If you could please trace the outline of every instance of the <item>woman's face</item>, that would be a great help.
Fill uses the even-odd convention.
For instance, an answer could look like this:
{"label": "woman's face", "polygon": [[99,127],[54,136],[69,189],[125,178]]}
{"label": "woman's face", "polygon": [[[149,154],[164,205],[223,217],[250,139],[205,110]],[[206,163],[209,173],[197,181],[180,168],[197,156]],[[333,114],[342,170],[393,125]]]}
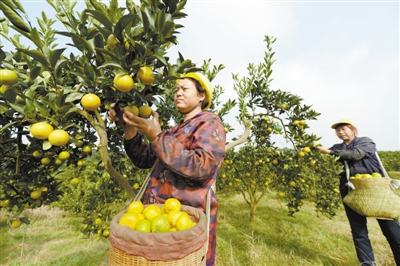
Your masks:
{"label": "woman's face", "polygon": [[178,82],[176,87],[174,99],[175,105],[180,112],[184,113],[190,111],[198,105],[201,107],[200,101],[201,102],[203,101],[205,97],[204,93],[200,94],[199,94],[193,81],[185,78],[186,79],[180,79]]}
{"label": "woman's face", "polygon": [[340,139],[347,143],[351,142],[354,138],[355,136],[355,132],[353,132],[351,128],[347,125],[341,125],[337,127],[336,128],[336,133],[339,138]]}

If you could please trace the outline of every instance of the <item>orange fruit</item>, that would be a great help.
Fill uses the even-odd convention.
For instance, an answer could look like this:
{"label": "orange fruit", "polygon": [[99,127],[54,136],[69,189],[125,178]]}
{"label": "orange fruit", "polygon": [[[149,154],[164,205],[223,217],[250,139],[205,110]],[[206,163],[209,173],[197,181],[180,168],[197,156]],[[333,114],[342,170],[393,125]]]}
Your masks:
{"label": "orange fruit", "polygon": [[133,202],[129,204],[127,211],[128,212],[143,213],[144,207],[143,203],[140,201],[133,201]]}
{"label": "orange fruit", "polygon": [[169,232],[171,227],[169,222],[167,218],[163,215],[162,214],[154,217],[151,222],[151,232],[158,232],[160,233]]}
{"label": "orange fruit", "polygon": [[149,106],[145,105],[143,105],[139,107],[139,116],[145,118],[149,118],[151,115],[152,110]]}
{"label": "orange fruit", "polygon": [[32,157],[39,158],[43,155],[42,154],[39,150],[35,150],[32,154],[34,156]]}
{"label": "orange fruit", "polygon": [[18,220],[14,220],[11,225],[12,228],[16,228],[20,227],[22,223],[21,220],[17,219]]}
{"label": "orange fruit", "polygon": [[11,86],[17,83],[18,81],[18,75],[12,71],[7,69],[1,69],[0,72],[0,84],[3,85],[7,85]]}
{"label": "orange fruit", "polygon": [[58,156],[58,158],[62,160],[66,160],[70,158],[70,153],[67,151],[62,151]]}
{"label": "orange fruit", "polygon": [[4,200],[1,200],[0,203],[0,207],[8,207],[10,202],[10,200],[8,199]]}
{"label": "orange fruit", "polygon": [[99,97],[97,95],[93,94],[85,94],[81,99],[81,104],[85,110],[93,111],[98,109],[101,105],[101,101]]}
{"label": "orange fruit", "polygon": [[82,152],[85,153],[90,153],[92,151],[92,147],[90,145],[86,145],[82,148]]}
{"label": "orange fruit", "polygon": [[133,189],[137,190],[138,188],[139,190],[140,185],[137,183],[136,182],[133,186]]}
{"label": "orange fruit", "polygon": [[106,230],[103,231],[102,235],[105,237],[109,236],[110,232],[107,228]]}
{"label": "orange fruit", "polygon": [[47,157],[45,157],[41,159],[41,163],[44,165],[47,165],[51,163],[51,159]]}
{"label": "orange fruit", "polygon": [[297,185],[296,184],[294,181],[290,181],[289,184],[289,186],[293,187]]}
{"label": "orange fruit", "polygon": [[69,140],[69,134],[65,131],[60,129],[56,129],[49,134],[48,139],[50,143],[54,146],[61,146],[67,144]]}
{"label": "orange fruit", "polygon": [[142,219],[144,220],[140,220],[136,225],[135,230],[139,232],[147,232],[147,233],[151,232],[151,222],[148,220]]}
{"label": "orange fruit", "polygon": [[176,210],[180,211],[181,207],[181,205],[180,201],[175,198],[168,198],[164,203],[164,205],[166,213],[168,213],[172,210]]}
{"label": "orange fruit", "polygon": [[177,218],[176,222],[176,226],[177,231],[181,231],[189,229],[196,224],[191,220],[191,219],[189,215],[185,212],[184,212]]}
{"label": "orange fruit", "polygon": [[306,156],[304,155],[306,154],[302,151],[298,152],[298,155],[302,157]]}
{"label": "orange fruit", "polygon": [[139,116],[139,108],[135,106],[128,106],[124,108],[126,110],[137,116]]}
{"label": "orange fruit", "polygon": [[307,153],[311,152],[311,149],[308,147],[304,147],[303,150],[306,154]]}
{"label": "orange fruit", "polygon": [[140,217],[138,213],[130,212],[126,212],[128,213],[123,214],[120,219],[119,222],[120,225],[124,226],[128,226],[131,230],[135,230],[136,224],[140,221]]}
{"label": "orange fruit", "polygon": [[78,160],[77,163],[78,166],[84,166],[86,163],[86,161],[84,160]]}
{"label": "orange fruit", "polygon": [[176,222],[179,217],[183,212],[179,210],[172,210],[168,213],[167,218],[168,220],[173,227],[177,226],[176,225]]}
{"label": "orange fruit", "polygon": [[151,68],[146,66],[144,66],[140,68],[137,74],[137,76],[143,84],[147,85],[151,85],[154,81],[154,77],[152,76],[153,72]]}
{"label": "orange fruit", "polygon": [[155,204],[151,204],[147,206],[146,206],[143,211],[144,218],[150,221],[155,217],[162,214],[161,208],[157,205]]}
{"label": "orange fruit", "polygon": [[116,44],[120,42],[119,41],[113,34],[110,34],[107,39],[107,43],[110,50],[113,51],[114,51]]}
{"label": "orange fruit", "polygon": [[123,75],[119,75],[115,76],[114,80],[114,84],[117,89],[122,92],[128,92],[133,89],[134,83],[134,82],[131,76],[127,74],[121,74]]}
{"label": "orange fruit", "polygon": [[78,185],[80,180],[78,179],[80,178],[74,177],[76,178],[73,178],[70,180],[70,184],[73,186],[77,186]]}
{"label": "orange fruit", "polygon": [[54,131],[54,129],[49,123],[45,122],[37,122],[30,127],[30,132],[34,138],[43,140],[48,138],[49,134]]}
{"label": "orange fruit", "polygon": [[42,193],[42,191],[40,190],[36,190],[34,191],[33,191],[30,193],[30,197],[33,199],[37,199],[41,197]]}

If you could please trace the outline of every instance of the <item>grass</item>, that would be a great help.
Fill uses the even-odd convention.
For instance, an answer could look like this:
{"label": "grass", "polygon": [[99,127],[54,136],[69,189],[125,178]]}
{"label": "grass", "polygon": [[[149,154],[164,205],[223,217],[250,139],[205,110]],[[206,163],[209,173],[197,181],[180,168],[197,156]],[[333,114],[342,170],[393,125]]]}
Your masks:
{"label": "grass", "polygon": [[[343,210],[339,211],[338,215],[331,220],[323,216],[318,217],[311,202],[304,202],[301,212],[292,217],[287,216],[287,209],[272,192],[260,204],[257,209],[256,218],[253,224],[249,223],[249,214],[248,207],[240,195],[230,197],[219,195],[219,207],[217,237],[217,266],[259,265],[276,266],[284,265],[321,266],[332,265],[339,266],[358,265],[348,223]],[[82,219],[55,208],[43,207],[23,213],[31,219],[31,225],[23,225],[17,229],[12,229],[8,223],[9,213],[0,210],[0,265],[75,265],[90,266],[107,265],[109,245],[108,240],[94,237],[89,239],[79,232]],[[381,266],[394,266],[394,260],[390,249],[375,219],[369,219],[369,231],[377,262]]]}

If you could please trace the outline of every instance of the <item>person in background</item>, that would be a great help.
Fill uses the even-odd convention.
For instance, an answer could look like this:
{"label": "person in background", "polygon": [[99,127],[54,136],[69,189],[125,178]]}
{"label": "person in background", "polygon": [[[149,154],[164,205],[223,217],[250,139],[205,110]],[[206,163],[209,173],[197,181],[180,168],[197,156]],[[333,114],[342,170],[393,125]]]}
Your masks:
{"label": "person in background", "polygon": [[[357,130],[353,123],[349,120],[343,119],[331,126],[335,131],[338,138],[344,142],[333,145],[330,149],[322,146],[317,148],[323,153],[338,156],[341,163],[347,162],[350,172],[350,176],[354,176],[357,173],[362,174],[366,173],[371,174],[378,171],[383,177],[383,170],[376,155],[376,145],[369,137],[357,137]],[[361,265],[376,265],[372,246],[368,235],[367,218],[358,214],[345,204],[343,205],[349,222],[357,256]],[[398,220],[390,220],[376,219],[392,250],[395,260],[397,266],[400,266],[400,226]],[[342,199],[348,194],[349,188],[346,184],[348,180],[345,172],[342,172],[340,179],[340,191]]]}
{"label": "person in background", "polygon": [[[214,192],[211,188],[214,183],[225,156],[225,147],[226,137],[223,124],[218,116],[212,112],[206,111],[210,106],[212,98],[212,87],[210,81],[203,75],[199,73],[187,73],[177,83],[174,98],[175,107],[183,114],[183,121],[170,129],[162,131],[158,120],[159,116],[157,112],[152,111],[152,119],[148,120],[134,115],[128,111],[124,110],[123,119],[125,123],[123,127],[125,140],[124,145],[126,153],[134,164],[140,168],[151,168],[156,163],[150,177],[149,183],[141,199],[144,204],[163,203],[169,198],[177,198],[182,204],[187,205],[206,211],[207,206],[207,193],[211,191],[209,238],[207,257],[207,266],[215,265],[217,209],[218,204]],[[113,122],[117,122],[118,118],[114,109],[116,104],[112,104],[108,119]],[[151,141],[148,145],[144,140],[144,135]]]}

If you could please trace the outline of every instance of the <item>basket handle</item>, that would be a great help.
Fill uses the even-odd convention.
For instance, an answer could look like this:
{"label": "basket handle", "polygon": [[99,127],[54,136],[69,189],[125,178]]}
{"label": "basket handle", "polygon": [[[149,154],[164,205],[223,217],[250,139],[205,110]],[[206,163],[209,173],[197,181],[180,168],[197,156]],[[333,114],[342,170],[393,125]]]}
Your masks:
{"label": "basket handle", "polygon": [[147,187],[150,180],[151,173],[152,173],[154,169],[156,164],[157,164],[159,160],[157,157],[157,159],[148,173],[147,178],[146,176],[145,180],[142,185],[135,197],[134,200],[135,201],[137,201],[141,199]]}
{"label": "basket handle", "polygon": [[346,185],[349,187],[349,190],[353,190],[356,189],[354,185],[353,185],[349,179],[350,175],[350,172],[347,161],[345,159],[344,163],[346,175],[347,181]]}

